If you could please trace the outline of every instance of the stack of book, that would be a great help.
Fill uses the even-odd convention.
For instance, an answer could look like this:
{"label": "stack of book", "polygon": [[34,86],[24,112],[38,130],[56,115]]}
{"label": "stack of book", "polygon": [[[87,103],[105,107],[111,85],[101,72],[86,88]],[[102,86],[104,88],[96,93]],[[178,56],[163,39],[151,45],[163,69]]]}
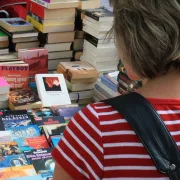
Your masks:
{"label": "stack of book", "polygon": [[84,31],[82,29],[82,22],[83,16],[82,11],[85,9],[92,9],[99,8],[100,6],[100,0],[85,0],[87,1],[81,0],[79,6],[76,10],[75,27],[75,40],[73,44],[74,55],[73,57],[75,61],[80,60],[81,55],[82,56],[84,40]]}
{"label": "stack of book", "polygon": [[58,65],[57,72],[63,74],[65,78],[67,87],[69,90],[70,96],[72,101],[79,102],[77,103],[83,104],[83,103],[87,104],[92,101],[93,93],[93,89],[96,81],[99,76],[99,72],[91,65],[87,62],[81,61],[75,61],[71,62],[63,62]]}
{"label": "stack of book", "polygon": [[[9,37],[10,41],[9,46],[9,50],[13,52],[17,52],[19,49],[28,48],[32,48],[39,47],[38,34],[39,33],[35,30],[34,30],[33,26],[29,23],[20,18],[6,18],[4,19],[0,19],[0,29],[6,33]],[[5,43],[4,41],[3,45],[7,48],[8,46],[7,42]],[[8,49],[5,49],[3,50],[7,52],[5,53],[8,53]]]}
{"label": "stack of book", "polygon": [[49,54],[49,63],[48,70],[50,71],[54,71],[59,63],[60,62],[66,62],[71,60],[73,56],[73,52],[71,49],[72,43],[74,40],[74,33],[75,11],[75,7],[79,7],[79,1],[77,0],[73,1],[69,0],[64,1],[60,0],[52,1],[54,0],[32,0],[30,3],[30,8],[28,12],[27,19],[27,21],[33,24],[35,28],[39,30],[40,31],[39,36],[40,43],[40,47],[43,47],[48,50]]}
{"label": "stack of book", "polygon": [[93,97],[95,102],[96,102],[117,96],[122,95],[135,91],[139,88],[141,87],[141,82],[132,80],[127,76],[125,72],[121,71],[116,71],[114,72],[113,72],[102,75],[95,85],[94,94],[94,96]]}
{"label": "stack of book", "polygon": [[85,38],[84,43],[83,56],[81,56],[81,60],[89,62],[92,65],[99,71],[102,73],[117,70],[117,65],[119,61],[119,59],[116,48],[114,42],[114,37],[107,34],[111,30],[113,23],[113,13],[103,8],[99,8],[99,9],[88,10],[84,10],[85,17],[83,19],[83,30],[85,31],[84,40]]}

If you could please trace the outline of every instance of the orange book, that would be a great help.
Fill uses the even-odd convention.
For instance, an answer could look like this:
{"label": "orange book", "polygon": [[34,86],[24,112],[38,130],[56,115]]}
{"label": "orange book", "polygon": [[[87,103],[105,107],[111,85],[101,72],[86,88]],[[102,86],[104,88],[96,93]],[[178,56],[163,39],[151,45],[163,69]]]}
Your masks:
{"label": "orange book", "polygon": [[6,63],[0,63],[0,76],[4,78],[8,83],[9,84],[11,89],[26,88],[28,87],[28,79],[29,69],[29,65],[24,63],[20,64],[22,63],[13,64],[15,63],[8,63],[4,62]]}

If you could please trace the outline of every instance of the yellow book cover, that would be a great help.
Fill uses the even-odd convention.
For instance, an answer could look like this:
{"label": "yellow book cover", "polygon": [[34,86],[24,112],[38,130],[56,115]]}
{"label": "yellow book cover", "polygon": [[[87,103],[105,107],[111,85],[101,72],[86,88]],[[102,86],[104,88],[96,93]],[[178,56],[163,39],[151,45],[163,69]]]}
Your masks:
{"label": "yellow book cover", "polygon": [[0,180],[5,180],[11,178],[18,178],[28,176],[32,176],[37,175],[35,170],[33,166],[33,165],[27,165],[29,166],[14,167],[2,169],[0,169]]}

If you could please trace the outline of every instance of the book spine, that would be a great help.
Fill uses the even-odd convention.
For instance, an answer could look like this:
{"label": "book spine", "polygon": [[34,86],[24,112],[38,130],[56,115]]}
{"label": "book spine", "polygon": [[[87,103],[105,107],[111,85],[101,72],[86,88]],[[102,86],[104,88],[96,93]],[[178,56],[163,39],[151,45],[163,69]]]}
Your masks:
{"label": "book spine", "polygon": [[28,15],[27,14],[26,21],[28,22],[32,24],[33,24],[33,26],[37,29],[42,32],[44,32],[44,28],[43,25],[38,22]]}
{"label": "book spine", "polygon": [[84,33],[84,39],[91,43],[92,44],[96,47],[98,46],[98,39],[93,36],[89,35],[88,33]]}
{"label": "book spine", "polygon": [[40,0],[32,0],[32,2],[34,2],[46,8],[48,8],[48,3],[44,1]]}
{"label": "book spine", "polygon": [[43,19],[45,18],[45,8],[42,6],[32,1],[31,2],[30,7],[30,11],[34,14],[38,16]]}
{"label": "book spine", "polygon": [[81,12],[84,12],[85,15],[97,21],[99,21],[99,17],[93,14],[91,13],[93,12],[90,12],[87,10]]}
{"label": "book spine", "polygon": [[107,86],[115,92],[117,92],[117,86],[104,76],[101,77],[101,82]]}
{"label": "book spine", "polygon": [[118,83],[115,79],[108,75],[106,75],[104,76],[117,86],[118,84]]}
{"label": "book spine", "polygon": [[28,10],[28,15],[39,23],[43,25],[44,25],[44,19],[43,19],[40,17],[36,15],[29,11]]}

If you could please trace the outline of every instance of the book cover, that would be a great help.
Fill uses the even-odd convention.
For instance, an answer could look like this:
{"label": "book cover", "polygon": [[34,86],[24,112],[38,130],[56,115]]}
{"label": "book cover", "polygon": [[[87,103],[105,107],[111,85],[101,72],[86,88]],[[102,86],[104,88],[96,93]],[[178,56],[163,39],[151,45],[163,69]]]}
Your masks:
{"label": "book cover", "polygon": [[12,142],[12,136],[10,131],[6,130],[7,131],[0,131],[0,142],[3,143]]}
{"label": "book cover", "polygon": [[18,110],[22,109],[35,108],[39,108],[41,107],[41,103],[39,98],[31,89],[27,88],[28,89],[23,89],[11,91],[9,94],[9,105],[10,109],[20,109]]}
{"label": "book cover", "polygon": [[63,135],[63,132],[62,135],[51,136],[50,138],[51,140],[52,145],[55,147],[57,146]]}
{"label": "book cover", "polygon": [[12,155],[4,156],[0,156],[0,169],[2,168],[11,167],[15,167],[24,166],[28,165],[28,163],[24,155],[25,154],[20,154],[18,155]]}
{"label": "book cover", "polygon": [[41,176],[42,175],[37,175],[33,176],[22,177],[14,178],[8,178],[8,180],[43,180]]}
{"label": "book cover", "polygon": [[65,129],[67,125],[67,123],[62,124],[46,125],[43,126],[43,131],[46,136],[46,138],[49,140],[47,141],[51,141],[51,137],[53,136],[60,135],[62,136]]}
{"label": "book cover", "polygon": [[28,176],[33,176],[37,175],[35,170],[33,166],[34,165],[29,165],[25,166],[17,167],[12,167],[0,169],[0,180],[6,180],[10,178],[18,178]]}
{"label": "book cover", "polygon": [[2,121],[4,125],[5,129],[12,127],[25,126],[31,125],[32,124],[30,116],[28,115],[26,110],[21,110],[13,111],[7,110],[9,111],[4,111],[0,112],[0,121]]}
{"label": "book cover", "polygon": [[84,14],[92,18],[97,21],[101,21],[102,19],[107,21],[109,19],[113,21],[113,12],[110,11],[104,8],[98,8],[94,9],[90,9],[84,10],[81,12],[86,13]]}
{"label": "book cover", "polygon": [[42,120],[35,120],[35,122],[38,126],[47,125],[56,124],[65,123],[65,121],[64,117],[60,116],[54,116],[52,117],[42,118]]}
{"label": "book cover", "polygon": [[5,142],[7,143],[3,142],[0,142],[0,156],[4,156],[15,155],[21,154],[21,151],[18,146],[16,142]]}
{"label": "book cover", "polygon": [[30,138],[40,136],[40,132],[37,125],[32,125],[28,126],[24,126],[11,128],[8,128],[8,132],[9,130],[13,139],[18,145],[19,147],[22,146],[20,147],[24,146],[28,146],[27,141],[26,143],[26,138]]}
{"label": "book cover", "polygon": [[63,116],[65,119],[69,119],[73,117],[76,113],[82,109],[82,107],[71,107],[67,108],[58,108],[57,107],[56,112],[59,116]]}
{"label": "book cover", "polygon": [[34,123],[37,121],[42,121],[42,118],[50,118],[56,115],[55,114],[52,110],[51,112],[51,109],[47,108],[41,108],[39,109],[30,109],[27,111],[29,115],[33,118]]}
{"label": "book cover", "polygon": [[63,76],[62,74],[39,74],[35,76],[37,87],[38,93],[40,98],[42,102],[43,107],[50,107],[53,105],[62,105],[71,104],[70,98],[68,92],[64,77]]}
{"label": "book cover", "polygon": [[42,48],[38,48],[36,49],[22,49],[18,51],[18,58],[23,61],[29,65],[29,77],[33,77],[29,79],[32,79],[34,81],[35,81],[34,76],[37,74],[44,74],[48,72],[48,51],[46,49]]}
{"label": "book cover", "polygon": [[33,28],[32,24],[31,24],[27,22],[21,18],[1,18],[0,21],[0,25],[5,29],[10,32],[15,32],[26,31],[33,30]]}
{"label": "book cover", "polygon": [[5,64],[0,64],[0,76],[4,78],[8,83],[9,84],[11,89],[23,88],[27,88],[28,86],[28,79],[29,69],[29,65],[27,64],[7,64],[3,63]]}
{"label": "book cover", "polygon": [[49,145],[45,136],[43,135],[41,136],[29,138],[26,138],[27,147],[28,146],[30,147],[28,148],[35,149],[49,148]]}
{"label": "book cover", "polygon": [[52,149],[53,148],[50,148],[46,149],[42,149],[34,150],[27,152],[25,152],[25,155],[28,161],[32,164],[33,164],[34,167],[37,173],[37,174],[41,174],[41,177],[42,175],[43,179],[45,179],[49,177],[53,177],[55,165],[55,161],[53,160],[51,155]]}

